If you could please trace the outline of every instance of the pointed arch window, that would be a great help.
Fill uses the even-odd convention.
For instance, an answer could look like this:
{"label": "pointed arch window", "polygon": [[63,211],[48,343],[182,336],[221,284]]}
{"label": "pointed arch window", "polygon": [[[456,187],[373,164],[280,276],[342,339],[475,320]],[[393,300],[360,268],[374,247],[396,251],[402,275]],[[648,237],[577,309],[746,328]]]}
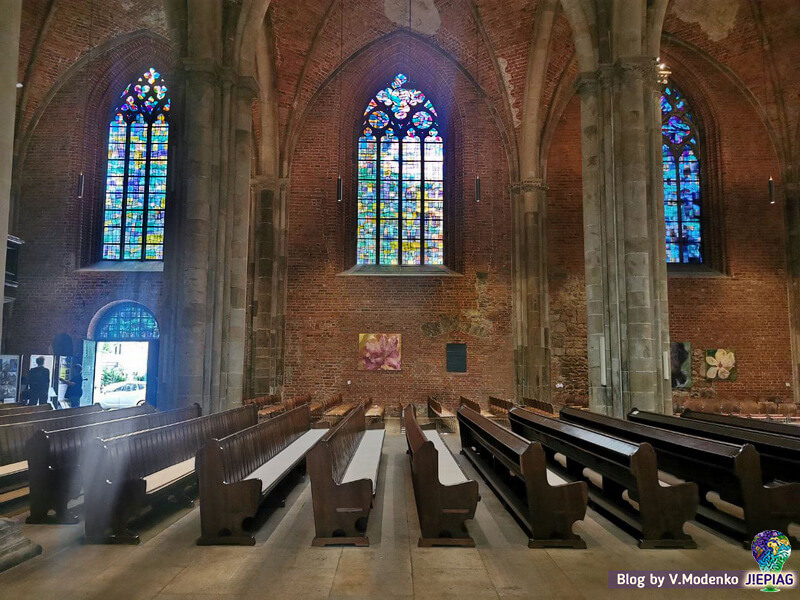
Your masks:
{"label": "pointed arch window", "polygon": [[358,175],[357,189],[358,207],[357,240],[357,265],[444,265],[444,143],[437,120],[439,116],[433,104],[424,93],[411,85],[406,75],[399,73],[388,86],[378,92],[367,105],[361,126],[357,153]]}
{"label": "pointed arch window", "polygon": [[169,90],[160,73],[151,67],[140,77],[125,88],[115,109],[109,126],[107,171],[105,187],[103,229],[101,255],[102,260],[122,260],[163,261],[164,235],[168,162],[169,116],[170,104]]}
{"label": "pointed arch window", "polygon": [[669,264],[696,264],[704,262],[703,251],[704,238],[702,229],[701,166],[698,154],[699,137],[696,124],[683,94],[670,83],[665,87],[661,100],[663,147],[663,166],[667,259]]}

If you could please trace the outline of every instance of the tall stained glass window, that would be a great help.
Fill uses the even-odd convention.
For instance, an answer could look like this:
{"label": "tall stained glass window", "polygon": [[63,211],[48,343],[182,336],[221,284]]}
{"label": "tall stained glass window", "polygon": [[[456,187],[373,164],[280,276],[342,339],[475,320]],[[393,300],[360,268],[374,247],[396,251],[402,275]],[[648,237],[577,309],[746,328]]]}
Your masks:
{"label": "tall stained glass window", "polygon": [[105,191],[102,251],[103,260],[163,260],[169,126],[168,119],[170,104],[169,92],[159,72],[151,68],[124,89],[109,126],[108,159]]}
{"label": "tall stained glass window", "polygon": [[702,247],[703,243],[701,217],[700,164],[698,157],[698,137],[697,128],[684,96],[671,83],[665,89],[661,99],[663,146],[663,170],[667,255],[667,263],[683,264],[703,262]]}
{"label": "tall stained glass window", "polygon": [[444,261],[444,146],[437,122],[438,114],[433,104],[422,91],[413,88],[404,74],[398,74],[386,88],[380,90],[367,105],[358,143],[358,203],[357,264],[388,265],[442,265]]}

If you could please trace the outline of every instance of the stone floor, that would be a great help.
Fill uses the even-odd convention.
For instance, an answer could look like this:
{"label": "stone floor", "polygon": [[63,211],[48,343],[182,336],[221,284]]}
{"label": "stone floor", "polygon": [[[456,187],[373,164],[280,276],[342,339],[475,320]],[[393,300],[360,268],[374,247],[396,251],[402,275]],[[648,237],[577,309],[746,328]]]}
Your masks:
{"label": "stone floor", "polygon": [[[292,489],[285,507],[274,510],[259,531],[255,547],[199,547],[194,544],[199,534],[199,508],[170,514],[154,525],[139,546],[93,546],[81,544],[82,526],[24,526],[23,533],[45,548],[42,555],[0,575],[0,600],[142,599],[174,600],[305,599],[327,598],[473,600],[508,598],[579,599],[643,597],[695,598],[701,593],[705,599],[752,597],[753,592],[741,590],[608,590],[608,570],[752,570],[756,565],[747,550],[695,523],[685,527],[698,543],[698,550],[639,550],[635,540],[591,510],[574,528],[587,542],[588,550],[528,550],[526,536],[463,457],[458,457],[468,474],[479,481],[482,500],[469,528],[478,546],[474,549],[448,548],[421,549],[416,546],[419,531],[405,443],[395,428],[386,438],[376,501],[369,523],[370,548],[312,548],[313,522],[310,487],[305,480]],[[458,445],[455,436],[448,436],[448,444]]]}

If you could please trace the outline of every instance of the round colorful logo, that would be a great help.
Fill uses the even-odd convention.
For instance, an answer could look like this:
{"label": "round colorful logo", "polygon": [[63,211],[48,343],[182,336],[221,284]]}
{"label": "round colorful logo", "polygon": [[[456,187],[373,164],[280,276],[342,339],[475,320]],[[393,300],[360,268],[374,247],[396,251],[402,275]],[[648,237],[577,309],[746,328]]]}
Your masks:
{"label": "round colorful logo", "polygon": [[[761,532],[755,536],[751,545],[752,554],[758,565],[762,573],[780,573],[784,564],[791,554],[791,546],[788,538],[784,533],[774,530],[769,530]],[[760,591],[773,592],[781,591],[772,585],[768,585]]]}

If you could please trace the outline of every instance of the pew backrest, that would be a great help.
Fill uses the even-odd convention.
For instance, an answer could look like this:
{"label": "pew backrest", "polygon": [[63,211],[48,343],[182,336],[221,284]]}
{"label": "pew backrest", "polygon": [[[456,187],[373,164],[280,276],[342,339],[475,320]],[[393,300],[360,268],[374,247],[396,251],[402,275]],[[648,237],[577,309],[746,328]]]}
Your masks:
{"label": "pew backrest", "polygon": [[0,425],[0,464],[8,464],[24,460],[25,446],[29,439],[39,430],[62,429],[106,421],[149,413],[155,411],[149,404],[130,408],[105,411],[96,411],[70,416],[51,418],[45,420],[29,421],[7,425]]}
{"label": "pew backrest", "polygon": [[320,439],[319,446],[327,448],[331,463],[331,470],[334,482],[340,484],[352,458],[361,441],[361,437],[366,428],[366,423],[363,406],[358,404]]}
{"label": "pew backrest", "polygon": [[497,415],[506,415],[510,410],[514,408],[515,404],[511,401],[491,396],[489,398],[489,411]]}
{"label": "pew backrest", "polygon": [[98,461],[102,466],[98,475],[112,481],[123,479],[140,479],[178,463],[192,458],[205,443],[213,438],[222,438],[257,423],[257,406],[249,405],[173,424],[98,441],[98,451],[106,454],[106,461]]}
{"label": "pew backrest", "polygon": [[75,408],[54,410],[50,409],[41,412],[23,413],[18,413],[7,415],[0,414],[0,426],[5,425],[20,423],[28,421],[36,421],[48,419],[54,419],[90,413],[100,412],[102,409],[99,404],[94,404]]}
{"label": "pew backrest", "polygon": [[702,412],[686,409],[681,414],[681,418],[722,425],[726,425],[739,428],[768,433],[800,438],[800,426],[759,419],[746,418],[728,415]]}
{"label": "pew backrest", "polygon": [[53,406],[48,403],[41,405],[28,406],[22,405],[6,405],[0,406],[0,417],[5,417],[15,415],[37,413],[41,413],[49,411],[53,411]]}

